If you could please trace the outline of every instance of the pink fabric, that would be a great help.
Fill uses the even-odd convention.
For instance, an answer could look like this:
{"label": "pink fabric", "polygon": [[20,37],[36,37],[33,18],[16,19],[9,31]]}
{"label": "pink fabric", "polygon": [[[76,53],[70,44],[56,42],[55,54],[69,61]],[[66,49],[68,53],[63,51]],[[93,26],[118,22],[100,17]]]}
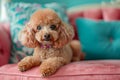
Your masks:
{"label": "pink fabric", "polygon": [[1,67],[0,70],[0,80],[120,80],[120,60],[107,60],[109,61],[105,60],[101,60],[103,61],[85,61],[75,62],[64,66],[59,69],[56,73],[56,74],[53,75],[47,78],[43,78],[41,76],[40,78],[39,67],[34,68],[25,72],[20,72],[17,68],[16,64],[6,65]]}
{"label": "pink fabric", "polygon": [[6,31],[9,36],[10,39],[10,24],[8,23],[0,23],[0,25],[5,31],[5,33]]}
{"label": "pink fabric", "polygon": [[11,48],[10,41],[10,36],[8,36],[8,32],[6,32],[5,27],[4,29],[3,24],[0,24],[0,66],[8,63],[8,62],[10,55],[10,46]]}
{"label": "pink fabric", "polygon": [[89,10],[83,11],[84,15],[84,18],[87,18],[97,20],[103,19],[102,10],[100,9],[93,9]]}
{"label": "pink fabric", "polygon": [[119,20],[120,20],[120,8],[104,8],[103,10],[103,14],[104,20],[108,21]]}
{"label": "pink fabric", "polygon": [[75,35],[74,39],[77,39],[78,41],[77,29],[76,31],[76,26],[75,22],[76,18],[81,17],[83,17],[83,12],[79,12],[74,14],[68,15],[69,16],[69,20],[71,24],[72,25],[73,25],[75,31]]}

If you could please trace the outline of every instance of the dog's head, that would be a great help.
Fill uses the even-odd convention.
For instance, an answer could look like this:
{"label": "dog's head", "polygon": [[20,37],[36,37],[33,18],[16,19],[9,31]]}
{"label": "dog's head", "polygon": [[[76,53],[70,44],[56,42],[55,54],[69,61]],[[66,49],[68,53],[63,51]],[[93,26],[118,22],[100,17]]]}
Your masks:
{"label": "dog's head", "polygon": [[49,45],[55,48],[60,48],[71,41],[74,35],[74,32],[71,26],[67,24],[66,24],[63,22],[62,21],[54,11],[50,9],[42,9],[44,10],[39,10],[34,13],[31,17],[29,21],[26,25],[24,29],[20,32],[20,34],[19,38],[23,45],[24,45],[28,47],[34,48],[39,45],[43,44],[44,45]]}

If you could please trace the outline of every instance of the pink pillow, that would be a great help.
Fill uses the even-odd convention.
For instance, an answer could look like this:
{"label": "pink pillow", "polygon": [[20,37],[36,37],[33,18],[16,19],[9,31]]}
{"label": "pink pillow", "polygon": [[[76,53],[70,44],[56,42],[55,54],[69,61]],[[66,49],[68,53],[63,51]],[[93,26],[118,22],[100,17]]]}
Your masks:
{"label": "pink pillow", "polygon": [[10,36],[9,38],[8,34],[3,27],[3,25],[0,25],[0,66],[8,63],[10,55],[10,46],[11,48],[10,41]]}
{"label": "pink pillow", "polygon": [[89,9],[91,10],[87,10],[83,11],[84,15],[84,18],[87,18],[97,20],[103,19],[102,10],[100,9]]}
{"label": "pink pillow", "polygon": [[120,60],[104,60],[100,61],[85,61],[75,62],[64,66],[59,69],[56,73],[56,74],[53,75],[47,78],[42,78],[40,75],[39,71],[39,67],[34,68],[25,72],[20,72],[18,69],[16,64],[6,65],[1,67],[0,70],[0,80],[120,80]]}
{"label": "pink pillow", "polygon": [[119,20],[120,20],[120,8],[103,8],[102,11],[103,9],[103,14],[104,20],[108,21]]}
{"label": "pink pillow", "polygon": [[5,33],[6,31],[9,36],[10,38],[10,24],[8,23],[0,23],[0,27],[1,25],[5,31]]}
{"label": "pink pillow", "polygon": [[68,17],[69,15],[69,20],[72,25],[73,26],[75,31],[75,35],[74,39],[78,39],[77,30],[76,31],[76,26],[75,22],[76,18],[81,17],[83,17],[83,12],[77,12],[75,13],[69,14]]}

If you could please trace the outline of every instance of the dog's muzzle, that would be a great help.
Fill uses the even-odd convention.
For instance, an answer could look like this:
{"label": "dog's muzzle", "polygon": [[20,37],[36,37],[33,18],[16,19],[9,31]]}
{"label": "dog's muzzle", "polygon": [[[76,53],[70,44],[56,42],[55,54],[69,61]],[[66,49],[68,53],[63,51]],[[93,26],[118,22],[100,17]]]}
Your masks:
{"label": "dog's muzzle", "polygon": [[46,41],[50,41],[51,36],[49,35],[51,34],[45,34],[44,37],[45,42]]}

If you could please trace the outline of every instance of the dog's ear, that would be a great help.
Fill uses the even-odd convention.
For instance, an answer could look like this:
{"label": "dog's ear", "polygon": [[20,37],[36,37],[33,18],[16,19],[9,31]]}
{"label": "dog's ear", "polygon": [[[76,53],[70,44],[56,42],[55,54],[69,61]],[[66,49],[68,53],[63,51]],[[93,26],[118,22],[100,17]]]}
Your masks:
{"label": "dog's ear", "polygon": [[22,44],[23,45],[30,48],[34,48],[39,44],[37,40],[35,38],[35,31],[33,30],[31,25],[29,24],[31,23],[27,23],[23,30],[20,31],[18,38],[19,40]]}
{"label": "dog's ear", "polygon": [[60,48],[67,44],[68,43],[73,39],[74,35],[74,31],[72,26],[63,22],[61,22],[59,28],[58,33],[59,31],[59,38],[54,44],[55,49],[56,48]]}

